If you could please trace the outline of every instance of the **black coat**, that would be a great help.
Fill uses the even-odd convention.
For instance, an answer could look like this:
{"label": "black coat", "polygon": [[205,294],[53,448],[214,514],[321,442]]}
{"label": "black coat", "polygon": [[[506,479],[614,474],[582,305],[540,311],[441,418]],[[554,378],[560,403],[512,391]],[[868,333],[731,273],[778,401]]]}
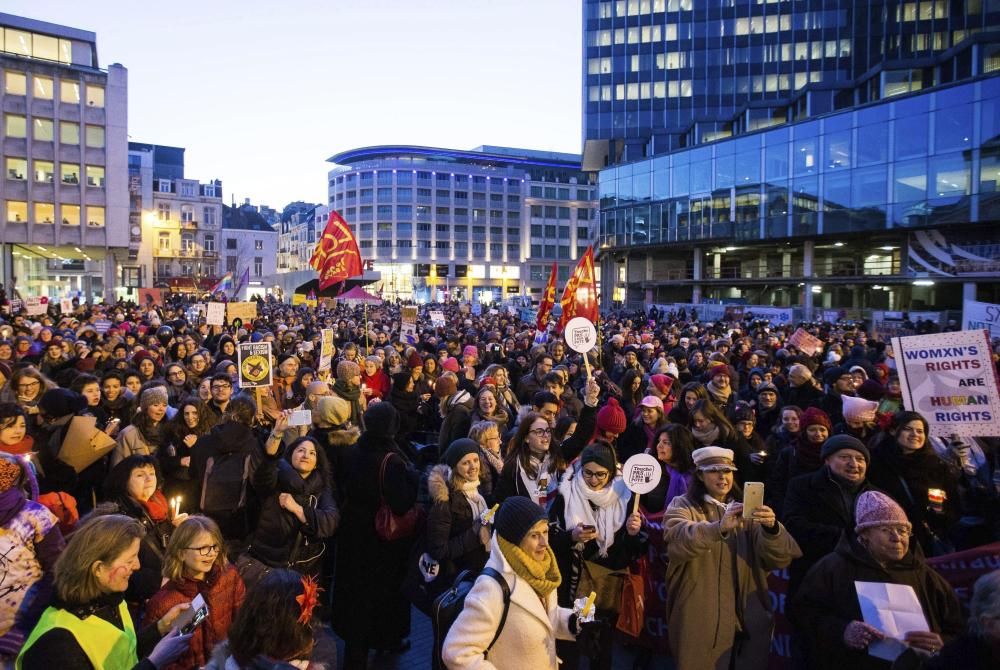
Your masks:
{"label": "black coat", "polygon": [[784,507],[789,484],[795,478],[816,472],[818,468],[804,462],[799,456],[795,446],[787,446],[776,455],[767,457],[771,462],[765,489],[765,502],[775,513],[779,520],[785,520]]}
{"label": "black coat", "polygon": [[789,386],[785,389],[782,406],[792,405],[796,406],[803,410],[809,407],[818,407],[823,393],[810,381],[798,387]]}
{"label": "black coat", "polygon": [[855,651],[847,648],[843,641],[844,630],[850,621],[863,620],[854,582],[859,581],[909,585],[913,588],[922,606],[931,631],[938,633],[946,641],[962,632],[964,623],[959,603],[951,586],[925,562],[919,551],[911,550],[901,561],[882,568],[856,540],[844,535],[833,552],[819,561],[808,573],[789,607],[789,619],[804,638],[810,668],[817,670],[888,670],[890,663],[868,655],[866,651]]}
{"label": "black coat", "polygon": [[857,498],[862,492],[875,490],[866,479],[855,490],[851,490],[836,479],[826,465],[815,472],[794,477],[788,484],[783,507],[782,521],[802,549],[803,555],[791,563],[788,596],[792,597],[804,576],[815,563],[835,549],[842,533],[853,533],[855,524],[855,507]]}
{"label": "black coat", "polygon": [[160,590],[162,579],[162,568],[168,542],[174,526],[168,521],[156,522],[149,516],[141,505],[130,498],[124,497],[111,502],[102,504],[95,510],[95,514],[123,514],[139,521],[146,531],[140,543],[139,560],[140,568],[131,574],[125,597],[130,604],[144,605],[147,600]]}
{"label": "black coat", "polygon": [[453,489],[451,469],[444,465],[433,467],[428,479],[428,486],[433,503],[429,511],[425,534],[427,553],[441,564],[441,576],[453,575],[462,570],[468,569],[478,572],[485,566],[489,553],[480,540],[478,519],[473,518],[472,508],[462,492]]}
{"label": "black coat", "polygon": [[[340,512],[336,504],[331,486],[325,483],[320,471],[315,470],[305,479],[284,459],[276,455],[264,458],[253,474],[253,486],[261,502],[260,516],[251,540],[250,552],[255,558],[272,567],[288,567],[309,572],[313,567],[307,562],[323,554],[323,540],[334,536],[340,521]],[[288,492],[302,508],[307,523],[302,524],[295,515],[281,507],[278,496]]]}
{"label": "black coat", "polygon": [[249,534],[254,525],[259,508],[258,501],[253,495],[252,485],[253,473],[259,465],[264,456],[261,439],[251,427],[232,421],[226,421],[215,426],[197,441],[192,450],[189,470],[193,488],[198,491],[199,510],[203,496],[204,476],[209,458],[218,458],[223,455],[236,453],[250,457],[249,477],[246,481],[246,501],[245,506],[232,515],[224,518],[217,514],[212,517],[219,525],[224,537],[228,540],[243,541]]}
{"label": "black coat", "polygon": [[400,591],[413,538],[389,542],[382,542],[375,532],[375,516],[380,503],[380,468],[385,455],[393,453],[385,469],[384,486],[385,501],[395,515],[404,515],[416,502],[420,475],[397,453],[393,438],[377,436],[370,432],[363,434],[357,443],[349,449],[345,464],[345,485],[341,527],[338,533],[336,571],[332,602],[332,625],[337,634],[348,643],[374,648],[395,646],[410,633],[410,604]]}

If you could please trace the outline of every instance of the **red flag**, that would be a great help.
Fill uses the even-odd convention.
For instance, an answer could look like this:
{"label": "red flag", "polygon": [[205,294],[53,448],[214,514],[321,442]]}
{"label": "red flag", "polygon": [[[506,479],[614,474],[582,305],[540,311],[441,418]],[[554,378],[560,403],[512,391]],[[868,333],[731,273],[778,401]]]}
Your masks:
{"label": "red flag", "polygon": [[553,262],[550,276],[540,304],[536,322],[536,328],[539,333],[544,332],[547,328],[550,314],[555,304],[557,269],[557,263]]}
{"label": "red flag", "polygon": [[562,306],[562,313],[557,328],[557,332],[562,332],[567,322],[571,319],[578,316],[585,317],[592,322],[596,323],[598,316],[598,300],[594,267],[593,250],[591,245],[580,259],[573,273],[569,279],[560,302]]}
{"label": "red flag", "polygon": [[309,265],[319,272],[319,287],[322,291],[337,282],[363,274],[363,265],[356,241],[347,223],[335,210],[331,210],[328,222],[319,240]]}

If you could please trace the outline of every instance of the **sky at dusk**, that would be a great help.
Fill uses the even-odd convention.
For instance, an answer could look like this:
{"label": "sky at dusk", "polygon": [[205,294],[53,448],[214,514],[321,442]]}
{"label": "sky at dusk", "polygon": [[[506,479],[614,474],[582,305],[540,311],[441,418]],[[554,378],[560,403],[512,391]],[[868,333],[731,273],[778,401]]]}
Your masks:
{"label": "sky at dusk", "polygon": [[341,150],[379,144],[413,144],[465,149],[487,144],[577,153],[581,147],[580,112],[581,2],[577,0],[221,0],[149,3],[132,0],[4,0],[0,11],[96,32],[100,67],[119,62],[129,69],[129,132],[131,141],[186,147],[186,178],[223,180],[226,203],[234,197],[280,208],[292,200],[326,202],[327,158]]}

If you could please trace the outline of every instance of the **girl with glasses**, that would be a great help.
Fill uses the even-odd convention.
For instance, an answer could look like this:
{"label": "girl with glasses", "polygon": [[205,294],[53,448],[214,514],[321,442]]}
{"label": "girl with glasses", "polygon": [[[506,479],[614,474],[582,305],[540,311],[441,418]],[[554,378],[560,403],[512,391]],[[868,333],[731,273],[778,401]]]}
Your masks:
{"label": "girl with glasses", "polygon": [[495,502],[501,502],[508,497],[516,495],[529,497],[537,504],[546,507],[548,501],[555,492],[558,480],[566,466],[558,445],[553,448],[552,431],[548,420],[539,413],[529,412],[522,419],[514,435],[509,444],[503,468],[494,492]]}
{"label": "girl with glasses", "polygon": [[180,670],[204,666],[211,657],[213,648],[226,638],[228,629],[245,596],[245,587],[235,567],[228,562],[225,552],[225,542],[216,523],[207,517],[198,515],[189,517],[175,529],[167,546],[163,562],[163,578],[167,581],[148,602],[144,617],[144,626],[154,622],[180,603],[188,603],[201,594],[209,610],[209,616],[194,629],[188,651],[162,670]]}

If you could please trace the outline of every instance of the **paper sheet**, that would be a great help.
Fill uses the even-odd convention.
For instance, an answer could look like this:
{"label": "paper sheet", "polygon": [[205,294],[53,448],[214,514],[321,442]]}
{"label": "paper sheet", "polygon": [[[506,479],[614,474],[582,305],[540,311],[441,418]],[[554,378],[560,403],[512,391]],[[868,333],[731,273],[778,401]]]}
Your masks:
{"label": "paper sheet", "polygon": [[909,631],[929,631],[929,627],[916,594],[912,587],[898,584],[856,581],[855,586],[864,622],[878,629],[887,637],[883,640],[874,642],[869,645],[869,655],[893,662],[908,646],[902,640]]}
{"label": "paper sheet", "polygon": [[60,450],[58,459],[74,467],[75,471],[78,473],[101,458],[113,449],[116,443],[114,439],[96,428],[96,418],[92,416],[75,416],[71,421]]}

